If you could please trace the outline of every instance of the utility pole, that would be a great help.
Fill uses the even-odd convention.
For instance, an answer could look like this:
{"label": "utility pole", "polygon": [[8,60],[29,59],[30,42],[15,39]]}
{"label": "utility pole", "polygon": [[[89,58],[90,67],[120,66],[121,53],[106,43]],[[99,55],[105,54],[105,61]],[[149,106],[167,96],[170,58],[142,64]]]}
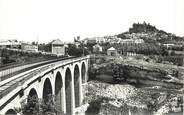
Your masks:
{"label": "utility pole", "polygon": [[82,41],[83,51],[83,57],[84,55],[84,44],[82,40],[81,43]]}
{"label": "utility pole", "polygon": [[82,56],[84,56],[84,42],[80,40],[80,36],[77,36],[77,40],[76,41],[80,43],[81,45],[82,43]]}

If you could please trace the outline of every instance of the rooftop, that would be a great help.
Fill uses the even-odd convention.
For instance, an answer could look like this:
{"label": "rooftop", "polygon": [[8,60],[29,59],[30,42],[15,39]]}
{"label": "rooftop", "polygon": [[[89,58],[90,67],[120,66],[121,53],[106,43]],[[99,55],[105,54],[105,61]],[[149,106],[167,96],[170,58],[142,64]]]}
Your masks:
{"label": "rooftop", "polygon": [[113,47],[112,47],[108,49],[108,51],[112,51],[117,50]]}
{"label": "rooftop", "polygon": [[48,44],[64,44],[60,39],[56,39],[52,41]]}

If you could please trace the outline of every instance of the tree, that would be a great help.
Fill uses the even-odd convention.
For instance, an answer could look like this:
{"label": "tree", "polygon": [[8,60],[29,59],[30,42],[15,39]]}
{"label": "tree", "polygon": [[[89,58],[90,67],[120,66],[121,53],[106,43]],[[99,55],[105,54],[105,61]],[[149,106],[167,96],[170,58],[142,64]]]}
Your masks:
{"label": "tree", "polygon": [[[75,44],[68,44],[68,48],[67,51],[68,51],[68,55],[70,55],[70,56],[77,56],[77,57],[82,56],[84,52],[84,55],[90,54],[88,52],[87,49],[85,49],[85,47],[82,46],[79,46],[78,49]],[[83,52],[83,50],[85,51]],[[84,49],[83,49],[84,48]]]}
{"label": "tree", "polygon": [[42,99],[40,99],[36,96],[34,96],[30,97],[30,96],[26,99],[24,99],[21,103],[21,108],[19,109],[16,108],[16,111],[21,114],[26,115],[56,115],[57,112],[56,107],[57,106],[55,102],[55,96],[53,95],[48,95],[48,101],[46,102]]}

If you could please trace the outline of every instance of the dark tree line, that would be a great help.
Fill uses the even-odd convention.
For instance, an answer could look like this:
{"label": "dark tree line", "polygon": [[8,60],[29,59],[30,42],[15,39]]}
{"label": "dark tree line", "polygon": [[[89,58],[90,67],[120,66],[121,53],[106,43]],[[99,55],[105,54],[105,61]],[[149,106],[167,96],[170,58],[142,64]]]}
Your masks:
{"label": "dark tree line", "polygon": [[68,48],[67,49],[68,55],[73,56],[78,56],[76,57],[89,54],[88,50],[82,45],[81,44],[78,48],[75,44],[68,44]]}
{"label": "dark tree line", "polygon": [[128,43],[123,44],[117,43],[113,44],[105,43],[106,44],[102,44],[102,45],[104,49],[104,53],[106,52],[108,48],[112,47],[116,48],[119,52],[125,53],[130,52],[139,54],[150,55],[168,55],[168,54],[167,50],[163,48],[163,47],[156,44],[150,43],[144,43],[138,44],[132,43],[126,44]]}

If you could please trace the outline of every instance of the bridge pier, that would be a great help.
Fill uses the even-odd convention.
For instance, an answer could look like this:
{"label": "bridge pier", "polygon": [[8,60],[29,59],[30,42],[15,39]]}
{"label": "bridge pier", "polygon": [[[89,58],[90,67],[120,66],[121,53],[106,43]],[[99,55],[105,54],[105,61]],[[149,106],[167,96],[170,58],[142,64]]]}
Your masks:
{"label": "bridge pier", "polygon": [[65,95],[65,86],[62,86],[64,87],[60,90],[62,91],[61,98],[62,103],[61,104],[61,112],[62,110],[61,115],[65,115],[63,114],[66,113],[66,103],[65,98],[66,100]]}
{"label": "bridge pier", "polygon": [[83,98],[82,87],[82,76],[80,71],[79,78],[79,106],[80,106],[84,103],[82,102]]}
{"label": "bridge pier", "polygon": [[72,69],[71,72],[72,70],[71,75],[71,79],[72,77],[71,82],[71,112],[72,110],[71,115],[75,115],[75,95],[74,88],[75,90],[74,85],[74,71],[73,73],[74,69],[72,67]]}

